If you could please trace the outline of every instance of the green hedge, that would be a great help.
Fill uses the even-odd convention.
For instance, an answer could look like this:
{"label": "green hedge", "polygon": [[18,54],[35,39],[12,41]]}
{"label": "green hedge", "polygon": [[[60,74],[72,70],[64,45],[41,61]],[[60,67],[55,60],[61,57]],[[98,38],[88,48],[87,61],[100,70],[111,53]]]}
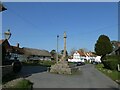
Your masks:
{"label": "green hedge", "polygon": [[53,61],[39,61],[39,64],[45,66],[49,67],[54,64],[56,63]]}
{"label": "green hedge", "polygon": [[119,64],[120,62],[120,55],[109,55],[111,56],[107,56],[107,60],[117,60]]}
{"label": "green hedge", "polygon": [[22,64],[26,66],[26,65],[29,66],[44,66],[49,67],[54,64],[55,64],[55,61],[51,61],[45,60],[42,61],[38,60],[31,60],[33,61],[22,62]]}
{"label": "green hedge", "polygon": [[109,64],[107,64],[109,69],[112,70],[117,70],[118,61],[109,61],[105,62]]}
{"label": "green hedge", "polygon": [[117,70],[117,65],[120,64],[120,56],[112,55],[111,56],[107,56],[107,60],[103,61],[104,67],[111,70]]}

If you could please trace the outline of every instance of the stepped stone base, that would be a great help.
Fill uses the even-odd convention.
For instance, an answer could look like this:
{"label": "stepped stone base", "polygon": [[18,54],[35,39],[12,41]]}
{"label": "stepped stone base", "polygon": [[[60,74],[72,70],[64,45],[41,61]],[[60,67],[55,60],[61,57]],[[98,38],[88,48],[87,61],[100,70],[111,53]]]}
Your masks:
{"label": "stepped stone base", "polygon": [[52,73],[61,74],[72,74],[72,71],[67,62],[63,61],[61,61],[57,63],[56,64],[51,66],[50,69],[51,74]]}

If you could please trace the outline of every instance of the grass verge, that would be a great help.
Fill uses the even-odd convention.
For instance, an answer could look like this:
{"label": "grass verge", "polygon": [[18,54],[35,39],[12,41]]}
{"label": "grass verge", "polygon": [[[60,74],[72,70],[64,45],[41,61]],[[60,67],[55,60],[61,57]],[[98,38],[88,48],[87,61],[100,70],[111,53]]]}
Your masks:
{"label": "grass verge", "polygon": [[32,87],[32,83],[28,80],[24,79],[20,81],[13,87],[16,88],[22,88],[22,90],[27,90],[31,88]]}
{"label": "grass verge", "polygon": [[18,90],[16,89],[23,90],[32,90],[33,83],[32,83],[28,80],[21,78],[23,79],[17,79],[9,82],[3,85],[3,90]]}
{"label": "grass verge", "polygon": [[111,70],[104,68],[104,65],[103,64],[102,64],[95,65],[96,68],[103,73],[109,77],[113,80],[117,82],[119,85],[120,83],[120,72],[119,72],[115,70]]}

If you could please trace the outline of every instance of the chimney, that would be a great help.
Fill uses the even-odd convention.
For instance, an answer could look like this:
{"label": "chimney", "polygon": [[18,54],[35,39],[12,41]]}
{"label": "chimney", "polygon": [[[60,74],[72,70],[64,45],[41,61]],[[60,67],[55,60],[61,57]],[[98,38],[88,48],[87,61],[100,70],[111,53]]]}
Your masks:
{"label": "chimney", "polygon": [[17,43],[17,47],[19,48],[19,43]]}

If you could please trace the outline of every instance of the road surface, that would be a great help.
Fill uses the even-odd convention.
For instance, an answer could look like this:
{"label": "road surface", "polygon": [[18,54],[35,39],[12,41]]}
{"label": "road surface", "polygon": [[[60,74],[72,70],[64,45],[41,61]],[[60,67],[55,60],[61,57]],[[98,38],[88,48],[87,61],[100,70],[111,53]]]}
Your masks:
{"label": "road surface", "polygon": [[87,64],[83,66],[80,66],[80,71],[82,71],[78,74],[72,75],[63,75],[53,74],[46,71],[46,68],[45,68],[38,66],[31,66],[23,67],[22,72],[21,70],[21,75],[27,76],[26,78],[30,80],[30,81],[34,83],[33,87],[36,88],[113,88],[111,89],[115,90],[115,88],[118,88],[118,84],[102,73],[96,69],[95,69],[94,65],[90,64]]}

